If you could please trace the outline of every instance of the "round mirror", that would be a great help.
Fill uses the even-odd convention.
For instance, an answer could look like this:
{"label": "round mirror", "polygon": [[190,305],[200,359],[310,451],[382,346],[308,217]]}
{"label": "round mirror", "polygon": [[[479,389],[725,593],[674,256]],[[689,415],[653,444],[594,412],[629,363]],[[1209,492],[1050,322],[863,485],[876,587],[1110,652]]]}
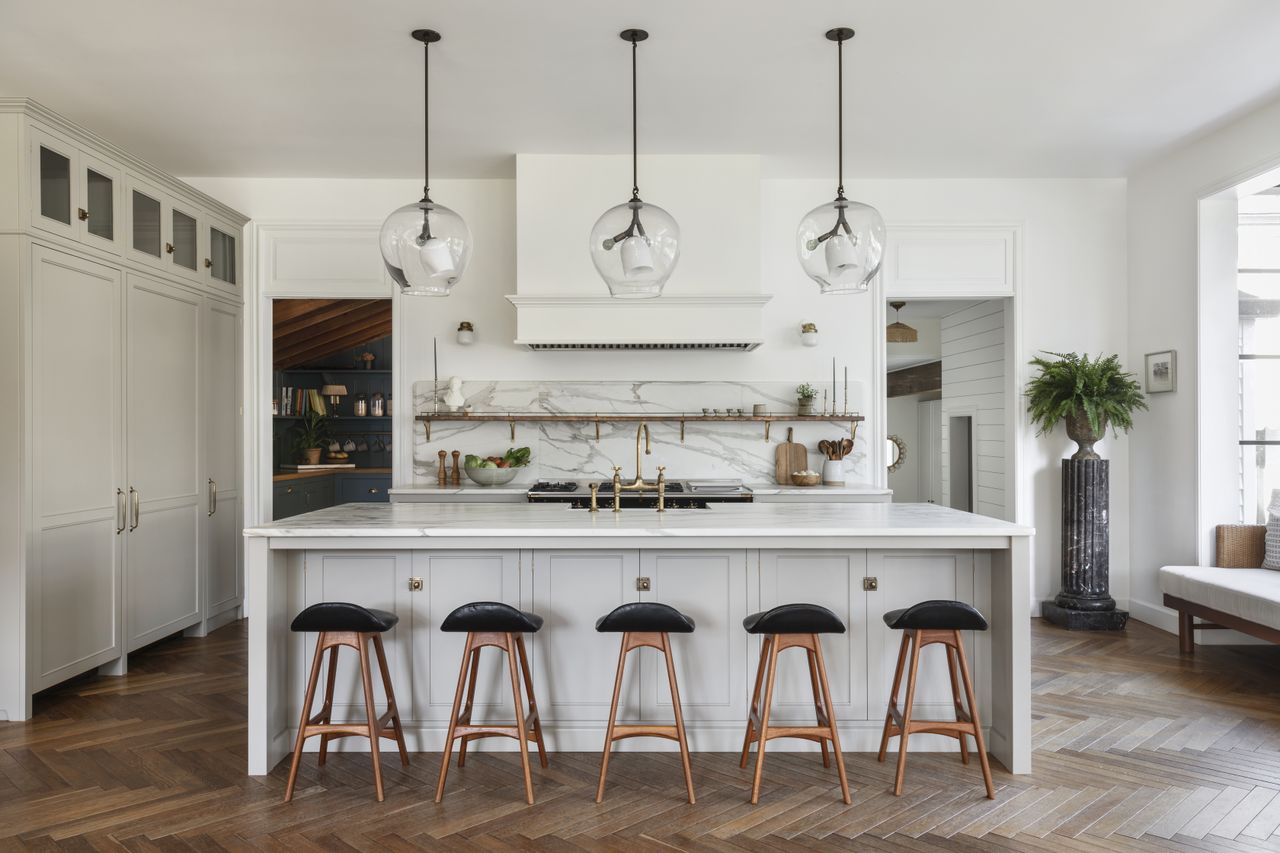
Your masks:
{"label": "round mirror", "polygon": [[887,467],[889,472],[895,472],[901,467],[905,459],[906,448],[905,444],[901,438],[895,435],[890,435],[886,440],[886,459],[889,461]]}

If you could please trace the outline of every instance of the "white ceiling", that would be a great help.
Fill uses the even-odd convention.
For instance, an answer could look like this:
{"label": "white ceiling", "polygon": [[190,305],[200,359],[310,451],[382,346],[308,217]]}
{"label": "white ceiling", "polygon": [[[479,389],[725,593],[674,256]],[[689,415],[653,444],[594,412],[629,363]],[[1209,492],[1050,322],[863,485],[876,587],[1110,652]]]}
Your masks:
{"label": "white ceiling", "polygon": [[1119,176],[1145,156],[1246,110],[1280,90],[1280,4],[1272,0],[869,0],[856,4],[834,0],[651,0],[639,7],[597,0],[437,0],[378,0],[219,0],[215,3],[0,0],[0,94],[33,97],[179,176],[406,176],[421,170],[421,47],[407,36],[413,27],[431,26],[445,35],[432,50],[434,172],[442,176],[510,176],[514,153],[624,153],[629,149],[628,48],[615,34],[625,26],[646,27],[653,37],[640,47],[642,150],[653,153],[758,153],[769,177],[830,177],[834,167],[834,48],[821,34],[833,25],[852,25],[859,33],[846,50],[849,177]]}

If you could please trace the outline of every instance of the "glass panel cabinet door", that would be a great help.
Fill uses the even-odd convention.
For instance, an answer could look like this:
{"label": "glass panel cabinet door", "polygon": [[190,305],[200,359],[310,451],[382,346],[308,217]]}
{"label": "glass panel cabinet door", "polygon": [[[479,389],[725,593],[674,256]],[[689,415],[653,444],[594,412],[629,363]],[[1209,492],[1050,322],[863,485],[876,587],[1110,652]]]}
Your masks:
{"label": "glass panel cabinet door", "polygon": [[44,145],[39,145],[39,211],[41,216],[69,226],[72,222],[71,215],[72,163],[70,157]]}
{"label": "glass panel cabinet door", "polygon": [[161,258],[161,204],[159,200],[134,189],[131,193],[132,217],[132,227],[131,244],[134,249],[155,258]]}
{"label": "glass panel cabinet door", "polygon": [[172,242],[165,247],[176,265],[193,272],[197,270],[197,237],[198,233],[197,222],[195,218],[173,207],[171,211],[172,235]]}
{"label": "glass panel cabinet door", "polygon": [[211,277],[215,280],[232,286],[237,285],[236,238],[216,227],[210,226],[210,256],[205,262],[210,271]]}
{"label": "glass panel cabinet door", "polygon": [[108,241],[113,241],[115,233],[114,220],[115,181],[113,177],[102,173],[90,167],[85,170],[86,177],[85,202],[84,207],[79,213],[89,234]]}

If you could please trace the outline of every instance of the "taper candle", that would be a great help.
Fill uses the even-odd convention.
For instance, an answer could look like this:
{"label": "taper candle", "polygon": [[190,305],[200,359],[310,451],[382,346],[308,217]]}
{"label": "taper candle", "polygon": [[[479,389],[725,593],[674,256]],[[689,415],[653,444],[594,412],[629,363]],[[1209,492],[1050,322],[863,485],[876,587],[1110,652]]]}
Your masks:
{"label": "taper candle", "polygon": [[846,364],[844,371],[844,406],[843,413],[848,414],[849,412],[848,389],[848,368]]}

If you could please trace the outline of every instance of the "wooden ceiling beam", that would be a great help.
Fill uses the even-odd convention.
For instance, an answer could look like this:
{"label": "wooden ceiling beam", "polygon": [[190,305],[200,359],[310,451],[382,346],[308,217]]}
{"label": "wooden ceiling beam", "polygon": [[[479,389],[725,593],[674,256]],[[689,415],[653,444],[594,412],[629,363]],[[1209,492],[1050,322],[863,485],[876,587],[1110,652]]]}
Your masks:
{"label": "wooden ceiling beam", "polygon": [[391,309],[389,300],[355,300],[346,299],[328,301],[303,314],[282,321],[278,319],[273,323],[273,338],[279,339],[305,329],[310,326],[344,316],[374,306],[386,311],[389,317]]}
{"label": "wooden ceiling beam", "polygon": [[372,323],[389,322],[391,317],[378,306],[370,306],[305,328],[274,341],[274,345],[277,350],[285,352],[313,341],[327,339],[353,328],[366,326]]}
{"label": "wooden ceiling beam", "polygon": [[315,342],[311,346],[299,349],[276,359],[276,369],[285,370],[312,362],[332,353],[344,351],[389,336],[392,332],[392,322],[388,319],[379,321],[371,325],[358,330],[353,330],[321,342]]}

